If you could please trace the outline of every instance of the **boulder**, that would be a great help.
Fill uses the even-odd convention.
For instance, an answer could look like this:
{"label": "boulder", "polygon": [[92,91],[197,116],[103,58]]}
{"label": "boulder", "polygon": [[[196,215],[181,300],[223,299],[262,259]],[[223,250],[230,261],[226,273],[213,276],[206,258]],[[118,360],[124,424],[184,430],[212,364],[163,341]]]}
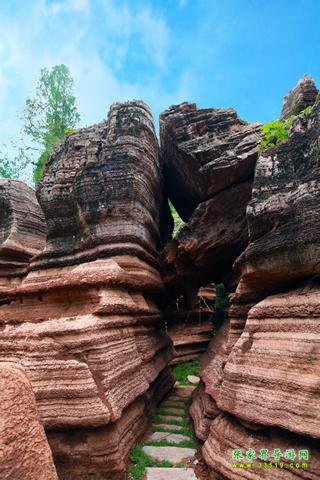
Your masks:
{"label": "boulder", "polygon": [[0,362],[0,457],[1,479],[6,480],[58,480],[51,453],[43,427],[40,423],[37,411],[35,397],[25,371],[20,365],[7,362]]}
{"label": "boulder", "polygon": [[237,280],[232,268],[235,260],[241,254],[248,244],[248,234],[246,214],[246,208],[251,198],[252,181],[249,180],[230,187],[218,193],[210,200],[200,203],[194,211],[188,222],[171,242],[166,245],[162,257],[162,272],[165,283],[180,292],[191,286],[197,287],[211,281],[218,283],[223,282],[231,287]]}
{"label": "boulder", "polygon": [[241,283],[252,284],[252,290],[263,290],[278,291],[294,281],[319,274],[320,270],[320,223],[318,219],[320,215],[320,179],[319,156],[320,118],[320,95],[310,113],[302,117],[297,117],[290,130],[288,140],[273,148],[267,150],[260,155],[257,163],[251,201],[248,206],[247,215],[250,241],[248,247],[237,262],[238,266],[241,270]]}

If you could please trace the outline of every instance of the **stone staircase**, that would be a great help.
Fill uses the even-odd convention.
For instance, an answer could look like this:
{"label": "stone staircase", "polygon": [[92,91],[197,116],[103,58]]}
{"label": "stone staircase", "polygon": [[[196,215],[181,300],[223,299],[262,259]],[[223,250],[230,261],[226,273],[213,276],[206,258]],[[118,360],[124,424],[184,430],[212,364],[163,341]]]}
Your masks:
{"label": "stone staircase", "polygon": [[192,425],[190,421],[189,409],[192,391],[195,387],[183,386],[179,386],[171,393],[159,407],[154,418],[152,429],[154,431],[146,439],[142,447],[143,453],[153,460],[155,466],[147,467],[143,479],[148,480],[198,480],[194,470],[194,466],[198,463],[195,457],[197,449],[197,444],[193,434]]}

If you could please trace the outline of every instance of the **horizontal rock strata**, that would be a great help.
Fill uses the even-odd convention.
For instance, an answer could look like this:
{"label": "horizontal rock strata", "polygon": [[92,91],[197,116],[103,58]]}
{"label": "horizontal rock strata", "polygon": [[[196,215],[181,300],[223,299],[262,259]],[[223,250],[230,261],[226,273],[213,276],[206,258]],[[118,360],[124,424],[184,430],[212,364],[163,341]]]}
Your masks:
{"label": "horizontal rock strata", "polygon": [[176,308],[167,314],[167,323],[168,333],[173,342],[175,351],[175,356],[170,364],[176,364],[195,359],[199,357],[199,355],[205,351],[211,338],[214,326],[213,319],[215,296],[215,287],[211,285],[207,287],[201,287],[195,296],[192,300],[181,302],[179,298],[175,305]]}
{"label": "horizontal rock strata", "polygon": [[[239,478],[248,480],[255,479],[298,480],[296,479],[315,480],[319,479],[320,464],[318,452],[318,445],[312,440],[290,434],[282,430],[274,428],[267,429],[262,426],[261,431],[252,430],[244,426],[235,418],[222,413],[212,422],[209,436],[203,447],[203,457],[212,470],[210,480],[223,479],[238,480]],[[298,457],[300,451],[308,452],[308,459]],[[242,458],[236,460],[233,456],[235,451],[240,451]],[[287,451],[294,453],[294,458],[285,457]],[[258,457],[261,455],[260,449],[267,455],[264,460]],[[281,452],[281,458],[276,456]],[[240,464],[247,465],[240,468]],[[249,450],[249,459],[246,458]],[[248,463],[252,467],[247,467]],[[256,458],[252,459],[253,454]]]}
{"label": "horizontal rock strata", "polygon": [[49,158],[37,195],[45,216],[48,233],[45,248],[30,264],[30,272],[21,284],[6,290],[11,302],[0,307],[0,321],[2,332],[0,343],[0,359],[18,362],[26,368],[36,397],[38,410],[48,436],[60,480],[82,480],[86,478],[122,480],[126,478],[126,467],[130,449],[145,432],[154,407],[175,383],[168,365],[173,355],[172,343],[160,324],[161,316],[157,301],[164,287],[158,271],[159,222],[162,187],[160,156],[150,111],[142,101],[113,105],[106,122],[70,134]]}
{"label": "horizontal rock strata", "polygon": [[45,226],[43,214],[37,202],[34,190],[19,180],[5,179],[0,179],[0,293],[5,288],[19,284],[26,273],[29,260],[43,249],[45,242]]}
{"label": "horizontal rock strata", "polygon": [[[197,435],[204,441],[203,456],[212,473],[212,479],[264,478],[307,479],[317,479],[320,474],[319,456],[316,452],[320,442],[319,380],[320,376],[319,283],[320,248],[319,211],[319,172],[320,104],[319,96],[310,112],[294,119],[287,141],[261,153],[257,162],[251,200],[247,208],[249,245],[236,261],[235,267],[241,276],[236,292],[230,296],[229,316],[211,342],[202,363],[201,376],[202,383],[195,392],[192,410]],[[310,458],[304,471],[300,466],[276,470],[274,457],[268,460],[272,465],[267,469],[259,469],[232,467],[232,453],[236,448],[245,451],[250,448],[257,451],[261,449],[274,450],[308,450]],[[288,115],[300,113],[307,105],[302,102],[304,79],[290,94],[294,100],[286,99]],[[281,458],[283,462],[290,463],[290,459]],[[300,108],[293,111],[298,103]]]}
{"label": "horizontal rock strata", "polygon": [[197,109],[195,104],[185,103],[168,108],[160,117],[160,128],[161,144],[168,195],[180,215],[187,223],[173,240],[165,248],[162,259],[164,281],[179,292],[185,290],[185,284],[192,284],[195,288],[211,281],[225,283],[234,287],[238,279],[232,270],[232,264],[248,245],[248,236],[246,214],[246,207],[251,198],[251,192],[254,169],[258,154],[260,127],[258,123],[249,123],[242,121],[233,109]]}

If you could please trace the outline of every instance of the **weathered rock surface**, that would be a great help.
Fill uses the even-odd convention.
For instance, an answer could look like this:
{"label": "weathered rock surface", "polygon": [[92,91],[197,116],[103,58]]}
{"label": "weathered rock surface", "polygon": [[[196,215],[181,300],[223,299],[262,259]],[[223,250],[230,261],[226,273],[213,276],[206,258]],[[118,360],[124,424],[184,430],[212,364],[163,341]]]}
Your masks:
{"label": "weathered rock surface", "polygon": [[213,285],[202,287],[195,293],[186,298],[179,299],[171,305],[175,308],[166,314],[168,333],[173,342],[175,351],[175,356],[170,364],[176,364],[195,359],[206,350],[208,344],[211,338],[213,330],[213,325],[212,318],[214,310],[215,294],[215,289]]}
{"label": "weathered rock surface", "polygon": [[252,177],[258,150],[257,137],[260,131],[258,123],[248,123],[240,119],[234,109],[197,109],[196,104],[184,103],[171,107],[160,115],[160,128],[161,146],[165,164],[168,193],[182,219],[187,221],[199,203],[207,200],[217,193]]}
{"label": "weathered rock surface", "polygon": [[43,249],[45,242],[45,226],[43,214],[37,202],[34,190],[19,180],[5,179],[0,179],[0,293],[5,288],[11,285],[19,284],[26,273],[29,260]]}
{"label": "weathered rock surface", "polygon": [[232,270],[233,263],[247,245],[248,239],[246,208],[251,196],[251,190],[255,164],[258,156],[260,124],[243,122],[232,109],[197,109],[195,104],[185,103],[171,107],[160,116],[160,128],[161,144],[168,194],[181,217],[188,222],[175,238],[165,248],[162,261],[164,282],[179,291],[183,291],[189,283],[196,287],[212,281],[226,283],[234,286],[237,281]]}
{"label": "weathered rock surface", "polygon": [[58,480],[49,446],[42,426],[38,417],[35,398],[29,381],[22,367],[16,364],[1,362],[0,367],[0,458],[1,479],[6,480]]}
{"label": "weathered rock surface", "polygon": [[218,283],[222,281],[227,284],[234,284],[234,275],[232,268],[235,259],[241,254],[248,244],[248,234],[246,214],[246,208],[251,198],[252,179],[233,186],[218,193],[212,198],[207,201],[200,203],[191,216],[187,224],[180,230],[178,234],[164,249],[162,270],[165,282],[178,290],[183,290],[191,285],[197,286],[212,281]]}
{"label": "weathered rock surface", "polygon": [[0,323],[2,331],[0,342],[0,358],[22,364],[28,372],[42,422],[45,426],[60,480],[81,480],[91,475],[98,480],[126,478],[126,464],[131,446],[144,434],[154,407],[167,393],[175,381],[168,366],[173,354],[172,342],[160,326],[161,313],[156,302],[164,287],[158,271],[159,219],[162,185],[159,150],[150,112],[143,102],[134,101],[113,105],[106,122],[74,133],[51,155],[38,191],[38,196],[48,227],[47,241],[43,252],[32,260],[29,273],[20,285],[6,289],[11,303],[0,306]]}
{"label": "weathered rock surface", "polygon": [[284,97],[283,105],[281,113],[281,118],[285,119],[290,117],[292,115],[296,115],[300,113],[308,107],[313,105],[315,103],[317,96],[319,92],[317,88],[313,79],[309,75],[304,75],[299,81],[297,85]]}
{"label": "weathered rock surface", "polygon": [[[299,479],[317,479],[320,475],[320,463],[316,450],[319,446],[320,428],[319,394],[320,360],[319,300],[320,232],[319,190],[320,182],[319,146],[320,130],[320,96],[310,112],[294,120],[287,141],[262,153],[257,162],[251,200],[247,209],[249,244],[234,265],[242,277],[235,293],[230,296],[231,303],[229,315],[203,357],[201,376],[202,382],[196,391],[191,409],[197,435],[205,441],[203,449],[204,459],[212,470],[212,479],[270,478],[270,469],[233,468],[232,451],[237,448],[244,450],[275,449],[309,449],[311,453],[307,468],[272,469],[272,478]],[[287,116],[299,112],[314,102],[314,97],[309,96],[310,104],[302,104],[303,90],[306,80],[303,80],[287,101]]]}
{"label": "weathered rock surface", "polygon": [[247,284],[252,280],[252,289],[257,291],[263,289],[279,289],[287,285],[289,281],[312,276],[320,272],[320,206],[320,176],[319,153],[320,121],[320,95],[311,112],[302,118],[298,117],[294,122],[287,141],[274,148],[266,150],[259,158],[256,169],[251,201],[247,211],[250,240],[248,247],[238,262],[242,272],[241,282]]}
{"label": "weathered rock surface", "polygon": [[[315,480],[319,479],[320,462],[317,443],[309,439],[294,435],[283,430],[274,428],[264,428],[259,432],[247,428],[240,424],[237,419],[229,415],[221,414],[212,422],[209,436],[203,447],[203,457],[212,470],[212,480],[225,478],[229,480],[248,479],[248,480],[257,479],[298,480],[296,479]],[[296,458],[292,460],[283,458],[287,450],[295,450]],[[253,460],[245,460],[248,449],[253,449],[257,459]],[[261,450],[267,450],[269,455],[268,459],[264,461],[258,458]],[[307,460],[299,458],[300,450],[308,450],[310,456]],[[235,460],[232,455],[234,450],[240,450],[244,459]],[[250,468],[233,467],[232,465],[241,463],[255,465]],[[275,449],[280,449],[282,455],[280,459],[272,457]],[[259,463],[263,465],[259,469]]]}
{"label": "weathered rock surface", "polygon": [[156,250],[159,239],[159,206],[161,202],[161,183],[159,149],[156,137],[151,113],[147,105],[140,101],[113,104],[106,121],[71,134],[49,159],[38,192],[39,202],[44,212],[48,228],[47,242],[44,251],[33,264],[33,268],[79,263],[89,260],[119,255],[133,255],[155,265],[157,254]]}
{"label": "weathered rock surface", "polygon": [[256,305],[249,311],[247,321],[243,332],[233,348],[224,369],[223,380],[218,402],[220,408],[246,420],[281,427],[299,434],[320,438],[320,413],[319,390],[320,358],[320,285],[313,285],[286,293],[271,296]]}
{"label": "weathered rock surface", "polygon": [[208,437],[211,424],[214,419],[221,411],[217,406],[213,398],[205,392],[204,386],[201,382],[197,389],[193,392],[192,399],[192,404],[190,409],[190,413],[193,420],[196,436],[202,440],[205,441]]}

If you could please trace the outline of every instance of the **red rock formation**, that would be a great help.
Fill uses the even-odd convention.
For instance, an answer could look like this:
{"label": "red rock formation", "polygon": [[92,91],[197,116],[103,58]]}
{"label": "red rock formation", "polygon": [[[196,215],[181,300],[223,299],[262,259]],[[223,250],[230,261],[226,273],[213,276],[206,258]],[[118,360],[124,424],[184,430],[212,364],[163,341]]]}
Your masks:
{"label": "red rock formation", "polygon": [[[295,467],[285,471],[273,468],[271,478],[296,478],[315,479],[320,476],[320,465],[315,448],[319,446],[320,418],[318,387],[320,375],[319,322],[320,287],[317,280],[320,262],[319,185],[320,97],[309,113],[295,120],[286,142],[261,154],[257,163],[251,201],[247,209],[249,233],[249,245],[235,264],[241,275],[241,279],[235,294],[231,295],[229,317],[210,344],[202,366],[201,377],[203,384],[195,394],[192,408],[196,431],[200,438],[206,439],[203,449],[204,458],[212,470],[212,478],[270,478],[270,470],[232,469],[232,449],[309,449],[312,457],[305,472]],[[213,404],[215,413],[213,417],[207,414]],[[208,396],[217,403],[208,402]]]}
{"label": "red rock formation", "polygon": [[259,124],[250,124],[239,119],[235,111],[231,109],[197,109],[195,104],[184,103],[177,106],[172,106],[160,116],[160,131],[168,194],[181,217],[188,222],[171,243],[166,246],[163,255],[163,274],[165,283],[179,291],[184,291],[186,285],[192,284],[195,288],[212,281],[218,283],[222,281],[230,285],[235,285],[237,281],[232,271],[233,262],[247,246],[248,238],[246,215],[246,207],[251,197],[251,188],[254,168],[258,153]]}
{"label": "red rock formation", "polygon": [[[310,439],[298,436],[280,429],[261,427],[259,431],[255,425],[253,430],[243,425],[235,418],[221,413],[212,423],[209,436],[203,447],[203,455],[206,462],[211,466],[212,472],[210,480],[223,479],[233,480],[244,479],[250,480],[255,479],[295,480],[299,479],[314,480],[319,479],[320,465],[318,450],[318,444]],[[239,460],[233,458],[233,452],[239,450],[243,458]],[[299,452],[308,450],[308,459],[299,458]],[[284,458],[287,451],[295,453],[295,459]],[[260,450],[264,450],[264,454],[268,455],[266,461],[259,458],[261,454]],[[250,467],[234,467],[235,464],[253,465]],[[250,455],[255,455],[256,459],[250,460]],[[277,457],[280,449],[281,457]],[[246,459],[249,451],[249,460]],[[275,453],[276,458],[272,457]]]}
{"label": "red rock formation", "polygon": [[320,438],[320,404],[319,400],[320,348],[319,342],[320,326],[320,288],[317,284],[282,294],[270,296],[252,308],[249,312],[244,330],[240,338],[235,344],[229,356],[223,372],[223,380],[219,396],[218,404],[221,409],[251,422],[281,427],[299,434]]}
{"label": "red rock formation", "polygon": [[169,196],[183,220],[187,221],[199,203],[207,200],[219,192],[248,179],[252,177],[255,163],[257,158],[257,136],[259,132],[259,124],[250,124],[238,118],[236,112],[232,109],[197,109],[195,104],[183,103],[171,107],[160,115],[160,130],[161,144],[165,165]]}
{"label": "red rock formation", "polygon": [[175,356],[171,362],[173,365],[198,358],[200,354],[205,351],[211,338],[214,326],[212,317],[213,317],[215,297],[215,289],[213,285],[200,288],[194,298],[188,301],[181,302],[181,298],[177,300],[175,305],[176,309],[171,311],[167,315],[167,323],[168,333],[173,342],[175,351]]}
{"label": "red rock formation", "polygon": [[41,251],[45,243],[45,228],[44,217],[36,199],[34,190],[19,180],[4,179],[0,179],[0,293],[5,288],[11,285],[19,284],[22,278],[26,273],[29,259]]}
{"label": "red rock formation", "polygon": [[1,440],[0,459],[1,479],[6,480],[58,480],[54,466],[51,452],[45,434],[38,417],[35,398],[29,381],[22,367],[16,364],[1,362],[0,367],[0,436]]}
{"label": "red rock formation", "polygon": [[309,106],[313,106],[316,100],[318,94],[318,90],[315,84],[313,79],[308,75],[304,75],[299,81],[297,85],[287,94],[284,97],[283,105],[281,113],[281,118],[285,119],[290,117],[292,115],[297,115]]}
{"label": "red rock formation", "polygon": [[159,206],[161,202],[161,182],[159,152],[150,112],[144,102],[134,102],[114,104],[106,122],[74,133],[51,155],[38,191],[38,197],[48,225],[48,234],[45,250],[32,261],[29,273],[20,286],[6,291],[12,299],[11,304],[0,306],[0,322],[2,329],[0,344],[0,358],[21,363],[28,371],[41,419],[45,426],[60,480],[81,480],[91,475],[98,480],[126,478],[126,463],[131,446],[144,434],[153,408],[167,392],[174,382],[170,369],[166,368],[173,354],[172,344],[165,332],[160,329],[160,313],[156,299],[164,288],[158,271],[157,247],[159,240]]}

